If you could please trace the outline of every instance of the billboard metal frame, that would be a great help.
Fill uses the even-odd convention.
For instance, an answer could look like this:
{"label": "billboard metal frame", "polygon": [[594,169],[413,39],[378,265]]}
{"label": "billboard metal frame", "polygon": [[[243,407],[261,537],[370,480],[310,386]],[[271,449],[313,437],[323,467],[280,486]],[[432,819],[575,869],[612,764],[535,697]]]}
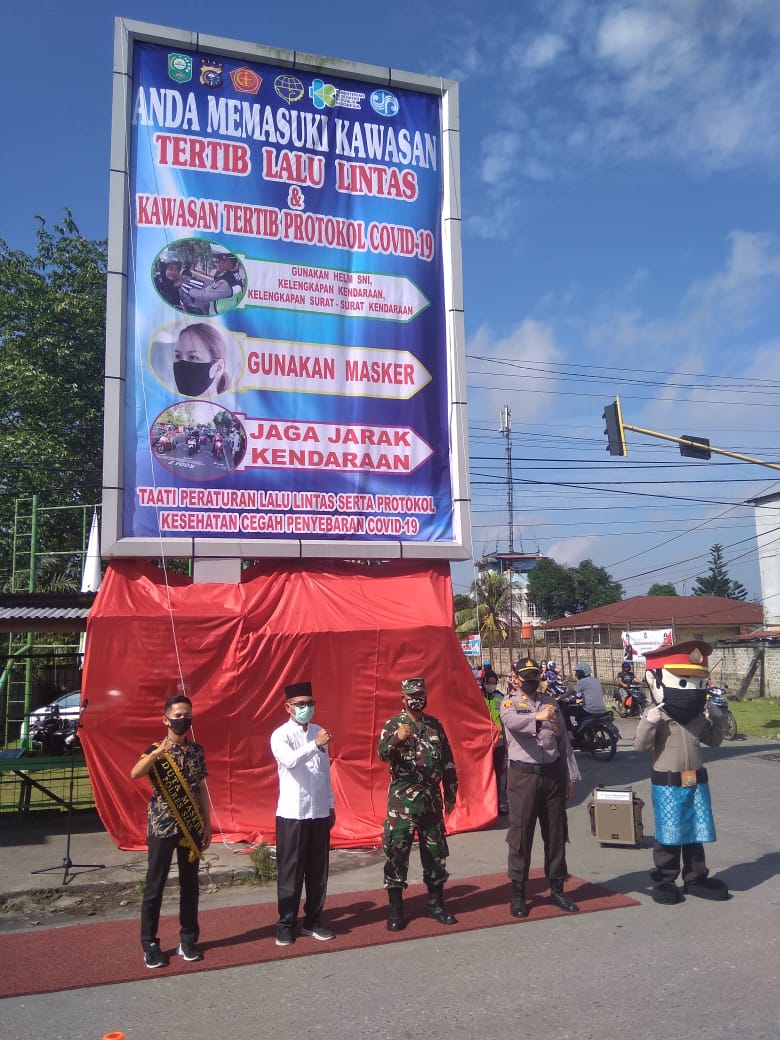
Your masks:
{"label": "billboard metal frame", "polygon": [[[103,557],[190,558],[194,560],[280,558],[442,559],[462,560],[471,558],[471,515],[468,464],[464,320],[461,245],[458,87],[455,81],[185,31],[117,18],[115,29],[108,252],[102,547]],[[323,74],[438,96],[441,132],[442,219],[441,230],[449,412],[449,464],[452,508],[452,541],[350,540],[242,538],[205,538],[194,535],[163,537],[128,537],[123,535],[124,433],[128,318],[129,244],[131,231],[130,166],[133,48],[136,41],[244,60],[268,63],[311,74]]]}

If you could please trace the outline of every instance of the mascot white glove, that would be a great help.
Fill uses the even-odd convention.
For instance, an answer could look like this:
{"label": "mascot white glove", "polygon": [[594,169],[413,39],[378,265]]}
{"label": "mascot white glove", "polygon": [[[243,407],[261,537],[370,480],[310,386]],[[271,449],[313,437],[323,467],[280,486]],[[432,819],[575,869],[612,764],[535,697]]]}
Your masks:
{"label": "mascot white glove", "polygon": [[650,708],[649,708],[645,716],[645,720],[652,725],[657,725],[667,718],[662,709],[662,705],[655,704]]}

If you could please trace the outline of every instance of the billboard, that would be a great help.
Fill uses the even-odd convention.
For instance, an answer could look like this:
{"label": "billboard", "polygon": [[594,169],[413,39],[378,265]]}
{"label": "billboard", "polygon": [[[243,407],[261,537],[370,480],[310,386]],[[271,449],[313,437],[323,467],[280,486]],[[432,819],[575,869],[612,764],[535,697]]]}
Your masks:
{"label": "billboard", "polygon": [[469,558],[470,550],[459,200],[457,86],[448,81],[119,20],[117,24],[111,172],[103,532],[103,552],[106,556]]}

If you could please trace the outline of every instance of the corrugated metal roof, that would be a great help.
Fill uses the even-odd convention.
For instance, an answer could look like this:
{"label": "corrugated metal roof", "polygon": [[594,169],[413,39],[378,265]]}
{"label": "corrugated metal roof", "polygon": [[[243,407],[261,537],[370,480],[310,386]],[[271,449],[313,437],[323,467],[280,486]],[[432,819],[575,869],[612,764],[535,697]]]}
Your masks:
{"label": "corrugated metal roof", "polygon": [[78,593],[24,593],[0,595],[0,631],[9,632],[35,631],[62,632],[85,631],[87,616],[95,598],[95,593]]}

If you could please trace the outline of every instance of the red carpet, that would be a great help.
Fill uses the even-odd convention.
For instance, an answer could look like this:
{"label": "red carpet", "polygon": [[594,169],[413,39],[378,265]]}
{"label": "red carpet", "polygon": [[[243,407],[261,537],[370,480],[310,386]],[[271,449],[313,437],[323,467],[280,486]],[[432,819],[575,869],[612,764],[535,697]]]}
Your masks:
{"label": "red carpet", "polygon": [[[504,873],[450,881],[446,889],[447,906],[458,918],[458,924],[447,928],[423,916],[427,905],[427,893],[422,885],[410,886],[404,903],[410,922],[403,932],[391,933],[386,930],[386,896],[382,889],[328,896],[323,921],[337,933],[332,941],[324,942],[302,936],[290,947],[275,946],[276,905],[269,903],[203,910],[200,915],[203,962],[188,963],[173,955],[169,967],[150,971],[144,966],[139,940],[137,920],[107,921],[0,935],[0,997],[19,996],[168,976],[373,946],[510,924],[524,924],[566,915],[548,902],[549,889],[544,879],[532,875],[528,893],[530,916],[521,921],[508,916],[509,883]],[[638,901],[572,876],[567,888],[583,913],[636,906]],[[161,920],[160,936],[164,952],[173,953],[178,943],[178,917],[169,915]]]}

